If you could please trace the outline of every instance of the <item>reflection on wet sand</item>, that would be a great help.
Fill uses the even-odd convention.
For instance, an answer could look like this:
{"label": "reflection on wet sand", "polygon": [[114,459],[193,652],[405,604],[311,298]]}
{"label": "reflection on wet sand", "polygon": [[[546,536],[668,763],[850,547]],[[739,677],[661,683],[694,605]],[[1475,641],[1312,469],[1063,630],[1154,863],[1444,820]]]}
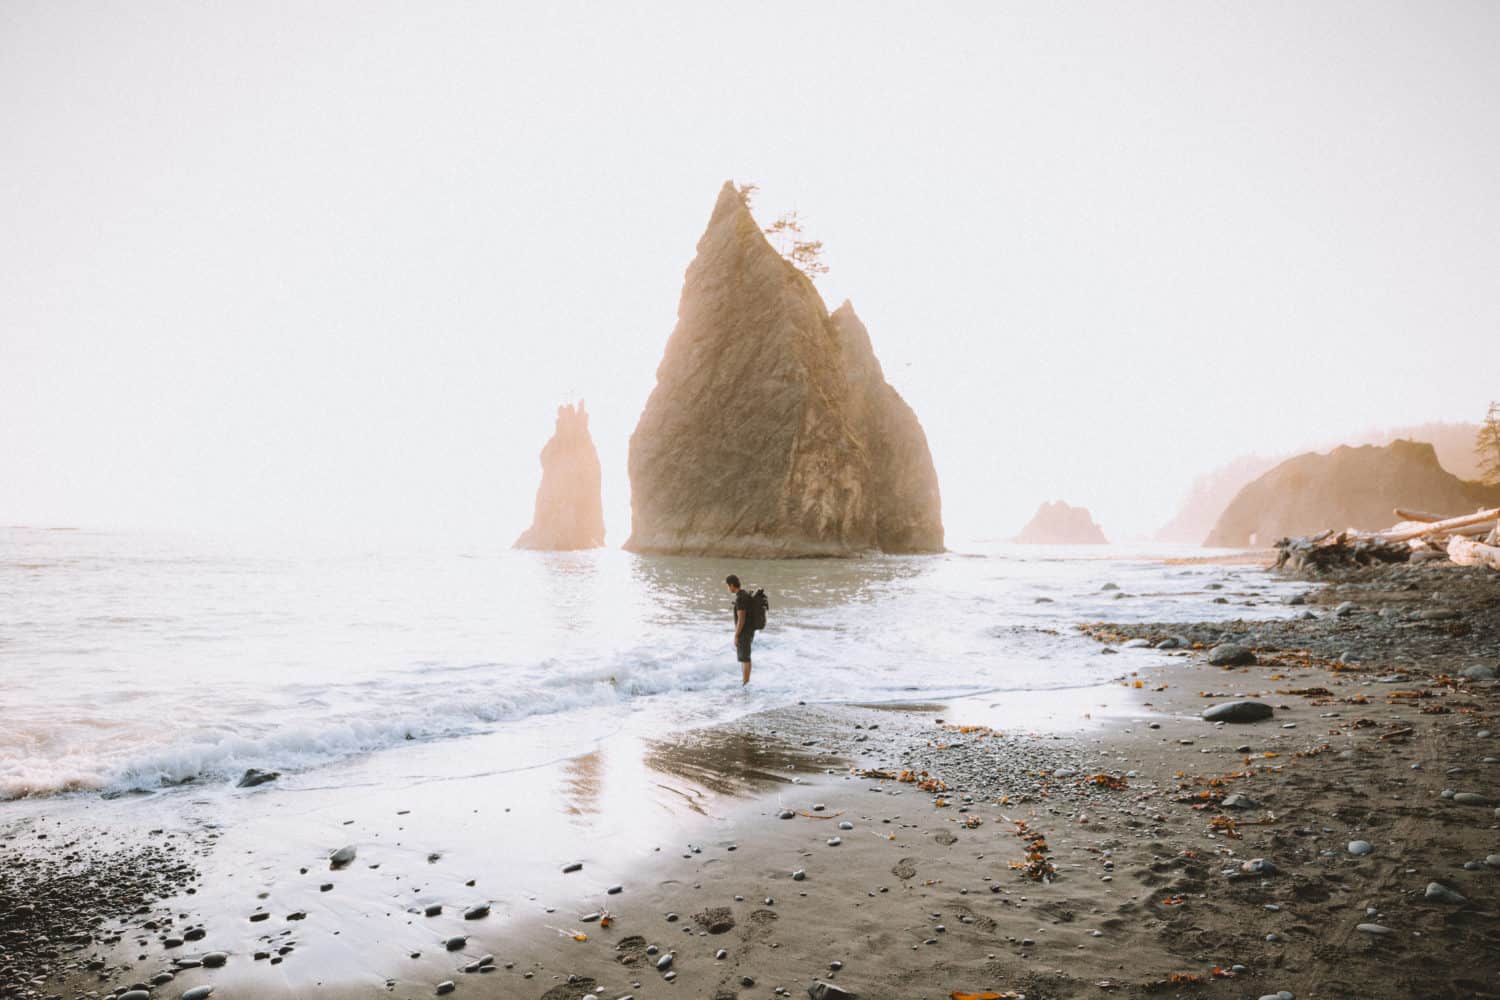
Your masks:
{"label": "reflection on wet sand", "polygon": [[945,710],[946,704],[927,702],[884,702],[880,703],[860,703],[852,705],[852,707],[886,711],[907,713],[911,712],[928,713],[933,713]]}
{"label": "reflection on wet sand", "polygon": [[564,764],[563,783],[563,793],[568,814],[576,816],[593,815],[600,813],[600,803],[603,784],[603,755],[598,749],[569,760]]}
{"label": "reflection on wet sand", "polygon": [[815,752],[762,736],[743,732],[719,730],[698,730],[646,742],[644,759],[649,768],[679,778],[720,795],[743,796],[790,782],[790,773],[847,765],[842,758]]}

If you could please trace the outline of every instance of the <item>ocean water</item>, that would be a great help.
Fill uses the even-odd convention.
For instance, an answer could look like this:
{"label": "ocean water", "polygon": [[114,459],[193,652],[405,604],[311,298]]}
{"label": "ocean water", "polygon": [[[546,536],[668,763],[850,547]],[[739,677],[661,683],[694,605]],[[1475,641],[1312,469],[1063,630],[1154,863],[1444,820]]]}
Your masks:
{"label": "ocean water", "polygon": [[[314,776],[320,768],[382,754],[461,752],[467,737],[513,732],[519,745],[546,731],[553,751],[575,738],[580,746],[623,717],[654,730],[700,724],[794,701],[911,701],[990,691],[1046,692],[1108,683],[1130,668],[1075,630],[1079,622],[1274,617],[1289,613],[1276,597],[1289,587],[1250,567],[1167,564],[1162,557],[1204,555],[1204,550],[1169,547],[1041,547],[972,542],[940,556],[772,562],[637,556],[612,549],[571,555],[519,552],[493,545],[356,549],[273,540],[8,527],[0,538],[0,799],[229,785],[250,767]],[[742,691],[731,643],[730,600],[721,582],[728,571],[770,593],[770,627],[756,639],[753,686]]]}

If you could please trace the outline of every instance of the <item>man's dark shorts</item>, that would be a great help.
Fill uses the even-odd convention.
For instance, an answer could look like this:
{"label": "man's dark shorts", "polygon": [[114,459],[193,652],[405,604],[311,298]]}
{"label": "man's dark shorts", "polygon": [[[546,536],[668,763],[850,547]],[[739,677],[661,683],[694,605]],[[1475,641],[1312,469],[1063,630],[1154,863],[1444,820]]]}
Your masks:
{"label": "man's dark shorts", "polygon": [[746,627],[739,635],[736,640],[737,660],[742,663],[752,661],[751,650],[755,631]]}

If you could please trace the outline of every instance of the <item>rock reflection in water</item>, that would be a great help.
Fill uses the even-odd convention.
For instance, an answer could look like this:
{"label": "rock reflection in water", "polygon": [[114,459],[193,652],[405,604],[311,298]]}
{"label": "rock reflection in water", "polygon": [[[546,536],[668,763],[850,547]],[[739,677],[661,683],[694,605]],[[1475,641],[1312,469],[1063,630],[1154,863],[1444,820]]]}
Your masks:
{"label": "rock reflection in water", "polygon": [[566,811],[571,815],[579,816],[594,815],[600,812],[600,802],[603,784],[603,756],[599,749],[568,760],[564,765],[563,792],[567,804]]}
{"label": "rock reflection in water", "polygon": [[736,731],[698,730],[646,742],[645,764],[658,772],[680,778],[720,795],[744,795],[789,783],[792,773],[846,765],[842,758],[805,749],[759,735]]}

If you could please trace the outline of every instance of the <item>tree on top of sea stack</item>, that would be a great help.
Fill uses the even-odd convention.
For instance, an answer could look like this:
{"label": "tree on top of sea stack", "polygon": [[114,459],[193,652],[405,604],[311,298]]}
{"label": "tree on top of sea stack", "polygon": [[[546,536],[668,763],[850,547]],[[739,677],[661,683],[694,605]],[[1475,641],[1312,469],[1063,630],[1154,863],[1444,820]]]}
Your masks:
{"label": "tree on top of sea stack", "polygon": [[[784,214],[762,232],[774,242],[778,252],[811,280],[816,281],[817,277],[828,272],[829,266],[822,261],[823,245],[821,240],[803,239],[803,226],[798,213],[795,209]],[[745,189],[741,186],[740,191],[744,200]]]}
{"label": "tree on top of sea stack", "polygon": [[603,546],[605,533],[602,509],[600,462],[588,428],[588,416],[581,400],[576,406],[566,405],[558,407],[555,431],[541,452],[542,480],[537,492],[533,524],[515,543],[516,548],[547,550],[577,550]]}
{"label": "tree on top of sea stack", "polygon": [[831,316],[808,276],[777,252],[753,218],[742,190],[726,182],[686,275],[676,322],[657,372],[657,381],[630,442],[629,465],[633,527],[626,549],[642,552],[748,557],[849,556],[875,552],[917,553],[943,550],[940,493],[927,441],[914,413],[886,381],[864,326],[847,302]]}

